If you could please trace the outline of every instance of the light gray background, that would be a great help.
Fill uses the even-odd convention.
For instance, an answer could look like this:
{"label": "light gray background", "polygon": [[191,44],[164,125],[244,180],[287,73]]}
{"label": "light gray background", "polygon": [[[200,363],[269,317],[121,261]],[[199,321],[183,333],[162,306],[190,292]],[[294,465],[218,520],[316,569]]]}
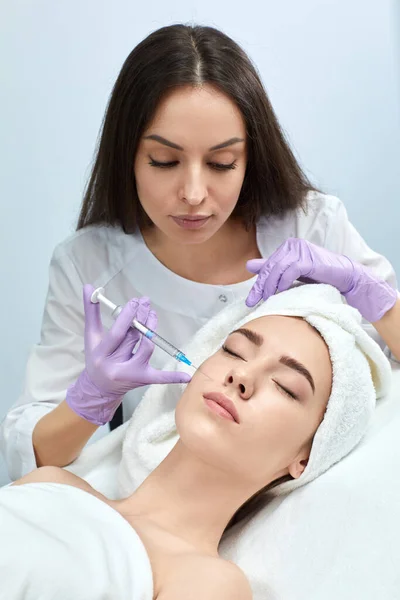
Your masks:
{"label": "light gray background", "polygon": [[[0,353],[0,419],[20,393],[29,348],[38,338],[46,289],[48,264],[53,247],[73,230],[106,101],[122,63],[132,48],[153,29],[176,22],[195,22],[220,27],[244,47],[258,67],[278,115],[305,169],[319,187],[344,199],[352,221],[373,248],[387,255],[400,273],[400,43],[399,3],[394,0],[272,0],[237,2],[230,0],[178,0],[143,2],[124,0],[47,0],[2,2],[0,8],[1,95],[0,100],[0,182],[1,216],[0,255],[2,280],[0,302],[2,341]],[[8,480],[0,458],[0,484]]]}

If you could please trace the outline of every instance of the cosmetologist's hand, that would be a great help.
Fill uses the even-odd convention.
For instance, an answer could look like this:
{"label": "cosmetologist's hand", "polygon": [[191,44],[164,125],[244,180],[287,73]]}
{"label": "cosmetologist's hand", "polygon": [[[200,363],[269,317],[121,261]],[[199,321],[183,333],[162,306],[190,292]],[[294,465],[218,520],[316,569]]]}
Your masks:
{"label": "cosmetologist's hand", "polygon": [[247,269],[258,276],[246,300],[247,306],[251,307],[256,305],[261,299],[266,300],[273,294],[287,290],[297,280],[306,280],[314,282],[330,284],[338,289],[346,299],[349,304],[358,310],[365,319],[373,323],[381,319],[386,312],[393,307],[397,299],[397,292],[387,283],[377,277],[364,266],[343,255],[337,254],[302,239],[294,238],[289,238],[267,259],[254,259],[247,262]]}
{"label": "cosmetologist's hand", "polygon": [[154,344],[130,325],[134,318],[154,331],[157,326],[157,315],[150,307],[150,300],[146,297],[131,299],[124,307],[109,331],[104,331],[101,320],[99,304],[90,302],[94,288],[90,285],[85,285],[83,290],[85,318],[84,344],[85,350],[85,368],[75,383],[67,389],[66,402],[74,412],[91,423],[102,425],[110,421],[126,393],[138,387],[155,383],[186,383],[192,378],[184,372],[170,372],[155,369],[148,364],[154,349]]}

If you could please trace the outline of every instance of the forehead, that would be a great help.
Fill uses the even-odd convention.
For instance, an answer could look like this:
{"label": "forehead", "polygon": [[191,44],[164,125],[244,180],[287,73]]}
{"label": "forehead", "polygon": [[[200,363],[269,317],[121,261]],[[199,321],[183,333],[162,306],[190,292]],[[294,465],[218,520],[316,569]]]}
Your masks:
{"label": "forehead", "polygon": [[[197,87],[187,86],[176,89],[170,92],[160,101],[153,119],[147,128],[145,133],[155,133],[155,129],[162,130],[162,135],[174,137],[173,141],[182,142],[182,137],[190,143],[190,135],[196,134],[196,138],[200,134],[206,146],[210,147],[234,136],[245,137],[245,124],[241,113],[237,106],[228,96],[209,84]],[[181,136],[178,141],[175,136]]]}

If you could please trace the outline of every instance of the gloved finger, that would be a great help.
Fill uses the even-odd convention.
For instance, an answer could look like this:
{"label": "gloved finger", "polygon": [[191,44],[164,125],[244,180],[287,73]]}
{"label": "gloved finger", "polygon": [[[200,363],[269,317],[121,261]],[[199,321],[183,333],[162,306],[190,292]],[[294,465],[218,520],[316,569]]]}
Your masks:
{"label": "gloved finger", "polygon": [[141,333],[134,327],[130,327],[130,328],[121,343],[112,354],[112,356],[118,356],[119,361],[125,362],[125,361],[130,359],[141,337]]}
{"label": "gloved finger", "polygon": [[158,370],[151,367],[148,367],[144,375],[143,383],[147,385],[150,384],[167,384],[186,383],[190,382],[192,377],[188,374],[183,372],[175,371],[168,371]]}
{"label": "gloved finger", "polygon": [[103,336],[103,326],[101,321],[100,308],[100,303],[91,303],[91,297],[95,288],[89,284],[85,284],[83,288],[83,299],[85,320],[84,335],[85,351],[93,351],[98,345],[100,343]]}
{"label": "gloved finger", "polygon": [[158,319],[157,314],[153,309],[149,310],[147,318],[145,324],[147,327],[153,331],[157,330],[158,323]]}
{"label": "gloved finger", "polygon": [[263,265],[266,261],[267,260],[262,258],[260,259],[252,259],[246,262],[246,269],[250,272],[256,274],[258,274]]}
{"label": "gloved finger", "polygon": [[283,272],[278,282],[276,290],[278,292],[282,292],[288,290],[299,277],[301,274],[301,270],[298,263],[291,263]]}
{"label": "gloved finger", "polygon": [[149,316],[150,310],[150,300],[148,297],[144,296],[139,299],[137,313],[135,319],[141,323],[146,325],[148,326],[146,322]]}
{"label": "gloved finger", "polygon": [[[150,311],[150,300],[147,296],[142,296],[139,300],[138,310],[135,319],[142,324],[148,326],[147,322]],[[135,353],[136,354],[138,349],[142,343],[144,336],[140,333],[137,338],[137,341],[139,341],[138,347],[136,348]]]}
{"label": "gloved finger", "polygon": [[245,302],[248,307],[252,307],[256,305],[260,301],[263,296],[265,282],[268,276],[273,264],[269,259],[262,267],[259,273],[256,281],[253,285],[247,297]]}
{"label": "gloved finger", "polygon": [[269,274],[265,282],[263,291],[262,296],[263,300],[265,301],[270,297],[274,295],[277,289],[278,283],[282,275],[283,271],[286,266],[279,262],[274,265]]}
{"label": "gloved finger", "polygon": [[[265,289],[266,283],[270,276],[272,270],[276,264],[285,259],[290,252],[295,240],[290,238],[279,246],[267,260],[261,259],[253,259],[246,264],[250,263],[250,267],[254,266],[254,269],[258,269],[258,278],[250,291],[246,301],[246,306],[253,307],[265,296]],[[248,270],[252,271],[252,269],[247,266]],[[260,267],[260,261],[264,263]]]}
{"label": "gloved finger", "polygon": [[[135,353],[135,362],[136,364],[139,360],[141,364],[146,365],[149,361],[154,351],[154,343],[149,339],[143,335],[141,337],[140,344],[138,349]],[[145,323],[148,328],[154,331],[156,330],[158,321],[156,312],[154,310],[150,310],[147,318]]]}
{"label": "gloved finger", "polygon": [[[284,271],[279,282],[278,281],[277,291],[279,292],[287,290],[296,280],[304,281],[311,280],[307,277],[312,269],[312,263],[309,252],[303,252],[300,245],[297,251],[291,252],[291,262]],[[315,282],[315,278],[311,281]]]}
{"label": "gloved finger", "polygon": [[266,261],[272,269],[272,266],[281,261],[286,259],[289,255],[293,255],[293,254],[297,249],[297,239],[293,238],[288,238],[285,242],[281,243],[278,247],[270,256]]}
{"label": "gloved finger", "polygon": [[298,244],[296,239],[289,238],[284,244],[282,244],[274,254],[275,264],[270,271],[269,275],[264,285],[263,300],[265,301],[277,292],[279,283],[283,275],[292,264],[295,264],[299,265],[299,255]]}
{"label": "gloved finger", "polygon": [[101,348],[99,349],[102,354],[106,356],[111,355],[120,345],[123,341],[131,327],[132,320],[136,317],[139,302],[137,298],[132,299],[125,305],[110,329],[104,337],[101,343]]}

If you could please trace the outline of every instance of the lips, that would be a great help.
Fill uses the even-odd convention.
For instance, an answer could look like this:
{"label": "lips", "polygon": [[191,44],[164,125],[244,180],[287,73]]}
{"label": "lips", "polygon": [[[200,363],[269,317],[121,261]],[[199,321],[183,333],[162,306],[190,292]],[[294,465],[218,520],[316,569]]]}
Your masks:
{"label": "lips", "polygon": [[204,215],[198,214],[196,215],[178,215],[174,218],[189,220],[194,220],[192,221],[199,220],[203,220],[209,218],[210,215]]}
{"label": "lips", "polygon": [[[240,423],[239,415],[237,410],[234,404],[228,397],[221,393],[217,392],[212,392],[203,394],[203,398],[207,401],[211,401],[215,403],[224,409],[231,417],[236,423]],[[224,417],[224,414],[220,415]],[[225,416],[228,417],[228,415]]]}
{"label": "lips", "polygon": [[176,224],[180,227],[184,229],[198,229],[204,226],[208,222],[212,215],[180,215],[178,216],[172,216],[172,218]]}

